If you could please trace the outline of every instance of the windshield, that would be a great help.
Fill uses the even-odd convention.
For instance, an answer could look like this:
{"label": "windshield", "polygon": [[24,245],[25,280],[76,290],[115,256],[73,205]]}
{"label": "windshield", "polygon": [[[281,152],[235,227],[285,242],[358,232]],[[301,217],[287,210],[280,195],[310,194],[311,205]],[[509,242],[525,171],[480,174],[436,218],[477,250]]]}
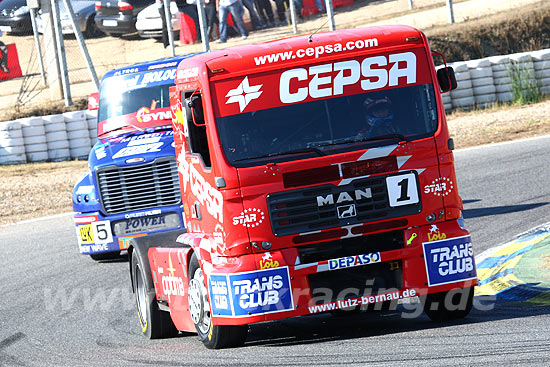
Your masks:
{"label": "windshield", "polygon": [[100,134],[128,127],[139,129],[170,124],[171,119],[169,97],[169,88],[173,83],[176,69],[163,70],[111,77],[103,81],[100,88],[100,93],[98,118]]}
{"label": "windshield", "polygon": [[278,107],[223,117],[216,119],[223,148],[229,162],[236,167],[242,167],[263,164],[267,161],[273,161],[275,156],[280,160],[304,159],[304,154],[315,156],[337,153],[348,150],[363,149],[365,144],[386,144],[390,141],[414,140],[432,135],[437,130],[437,106],[433,85],[429,84],[412,86],[352,95]]}

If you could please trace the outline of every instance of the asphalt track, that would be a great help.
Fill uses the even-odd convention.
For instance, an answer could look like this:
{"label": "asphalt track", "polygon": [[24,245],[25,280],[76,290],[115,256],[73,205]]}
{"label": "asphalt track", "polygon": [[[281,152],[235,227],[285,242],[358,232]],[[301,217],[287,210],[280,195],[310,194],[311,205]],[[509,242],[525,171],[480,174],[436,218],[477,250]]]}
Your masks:
{"label": "asphalt track", "polygon": [[[218,351],[206,350],[194,335],[151,341],[141,337],[129,286],[128,263],[124,260],[99,263],[78,254],[75,233],[71,216],[63,215],[52,218],[0,227],[0,366],[95,366],[99,365],[136,366],[228,365],[233,366],[317,365],[322,366],[349,365],[435,366],[507,365],[534,365],[547,366],[550,359],[550,305],[513,300],[504,300],[492,295],[477,297],[474,309],[466,320],[437,324],[412,309],[401,308],[392,313],[371,313],[348,316],[317,315],[251,326],[248,340],[244,348]],[[471,232],[474,248],[477,254],[512,239],[517,234],[549,221],[550,173],[548,169],[550,140],[549,136],[537,139],[490,146],[456,152],[458,186],[465,203],[464,217]]]}

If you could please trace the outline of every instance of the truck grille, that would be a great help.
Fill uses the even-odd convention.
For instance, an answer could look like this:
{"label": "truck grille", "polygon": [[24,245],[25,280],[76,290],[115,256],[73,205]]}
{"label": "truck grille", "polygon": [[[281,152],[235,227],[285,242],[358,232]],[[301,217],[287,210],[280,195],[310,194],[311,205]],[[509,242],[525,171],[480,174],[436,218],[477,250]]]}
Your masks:
{"label": "truck grille", "polygon": [[283,192],[268,195],[267,200],[273,232],[276,236],[280,236],[317,231],[323,229],[356,224],[414,214],[421,212],[421,203],[394,208],[390,207],[386,185],[386,175],[354,180],[350,184],[341,186],[325,185],[304,189]]}
{"label": "truck grille", "polygon": [[102,204],[105,212],[110,215],[125,212],[179,204],[181,199],[177,169],[175,158],[160,158],[151,163],[126,167],[108,166],[97,169],[97,178]]}

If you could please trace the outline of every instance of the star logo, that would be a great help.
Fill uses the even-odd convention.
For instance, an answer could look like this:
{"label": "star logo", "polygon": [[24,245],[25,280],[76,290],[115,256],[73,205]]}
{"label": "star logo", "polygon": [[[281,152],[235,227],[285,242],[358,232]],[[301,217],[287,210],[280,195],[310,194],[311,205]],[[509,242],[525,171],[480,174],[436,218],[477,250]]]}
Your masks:
{"label": "star logo", "polygon": [[433,224],[430,229],[430,233],[438,232],[439,230],[437,225]]}
{"label": "star logo", "polygon": [[252,86],[250,86],[248,80],[248,76],[246,76],[237,88],[230,90],[225,97],[229,97],[225,104],[234,103],[239,103],[240,113],[244,110],[251,100],[259,98],[263,91],[259,91],[263,85],[263,84]]}
{"label": "star logo", "polygon": [[170,274],[170,276],[174,277],[174,273],[176,269],[174,268],[173,267],[171,257],[169,253],[169,265],[168,263],[169,267],[167,269]]}

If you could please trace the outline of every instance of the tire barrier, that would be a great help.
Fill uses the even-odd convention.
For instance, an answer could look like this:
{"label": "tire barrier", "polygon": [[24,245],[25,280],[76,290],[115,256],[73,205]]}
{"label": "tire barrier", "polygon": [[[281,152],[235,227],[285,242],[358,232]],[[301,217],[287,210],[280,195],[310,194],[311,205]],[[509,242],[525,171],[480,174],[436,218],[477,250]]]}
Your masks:
{"label": "tire barrier", "polygon": [[[490,106],[496,103],[507,103],[514,100],[514,88],[518,89],[515,93],[525,93],[531,89],[538,89],[542,95],[550,95],[550,48],[541,50],[507,55],[494,56],[482,59],[457,62],[448,64],[454,68],[458,86],[454,91],[442,95],[444,105],[447,112],[453,109],[469,110],[475,108],[482,108]],[[518,72],[521,81],[514,81],[515,76]],[[512,72],[517,69],[516,74]]]}
{"label": "tire barrier", "polygon": [[71,158],[82,159],[86,159],[92,146],[89,134],[88,125],[86,117],[86,111],[72,111],[63,113],[64,118],[66,123],[66,127],[69,145],[70,154]]}
{"label": "tire barrier", "polygon": [[0,164],[21,164],[27,162],[25,152],[24,139],[22,133],[21,125],[19,121],[10,121],[6,122],[0,123]]}
{"label": "tire barrier", "polygon": [[68,135],[67,134],[66,125],[63,114],[57,114],[55,115],[49,115],[43,117],[46,134],[46,141],[48,148],[48,159],[52,161],[63,161],[71,159],[69,147]]}
{"label": "tire barrier", "polygon": [[89,135],[90,138],[92,142],[92,146],[97,140],[97,110],[87,110],[86,113],[86,117],[88,125]]}
{"label": "tire barrier", "polygon": [[42,117],[31,117],[20,119],[20,120],[25,147],[25,151],[27,162],[40,162],[48,160],[48,147],[46,141],[46,134],[44,126],[44,122]]}

